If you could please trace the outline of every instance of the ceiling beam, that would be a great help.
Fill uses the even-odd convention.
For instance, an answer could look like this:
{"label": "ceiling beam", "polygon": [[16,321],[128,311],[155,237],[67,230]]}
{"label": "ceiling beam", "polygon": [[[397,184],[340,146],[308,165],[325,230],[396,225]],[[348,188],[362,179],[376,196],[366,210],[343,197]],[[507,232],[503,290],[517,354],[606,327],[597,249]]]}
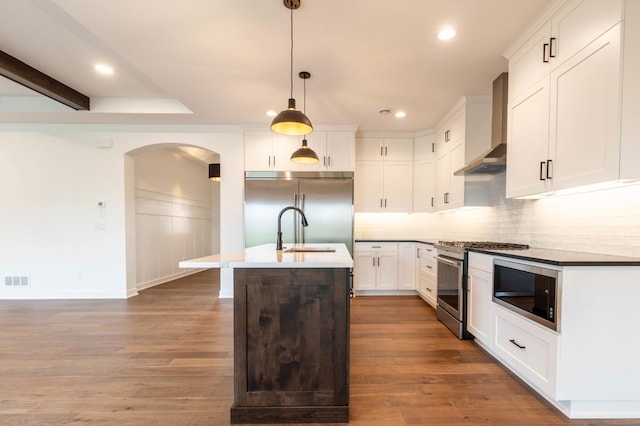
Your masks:
{"label": "ceiling beam", "polygon": [[48,97],[66,105],[76,110],[90,110],[90,98],[73,89],[10,55],[0,49],[0,75],[1,75]]}

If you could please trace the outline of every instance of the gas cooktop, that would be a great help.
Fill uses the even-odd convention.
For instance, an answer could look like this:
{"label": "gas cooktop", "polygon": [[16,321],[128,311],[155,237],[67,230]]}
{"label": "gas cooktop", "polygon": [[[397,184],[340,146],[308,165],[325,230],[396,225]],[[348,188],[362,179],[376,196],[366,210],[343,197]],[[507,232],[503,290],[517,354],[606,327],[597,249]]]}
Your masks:
{"label": "gas cooktop", "polygon": [[521,250],[528,249],[530,246],[523,244],[509,243],[486,241],[439,241],[437,245],[457,248],[462,249],[482,249],[503,250],[507,250],[511,249],[516,250]]}

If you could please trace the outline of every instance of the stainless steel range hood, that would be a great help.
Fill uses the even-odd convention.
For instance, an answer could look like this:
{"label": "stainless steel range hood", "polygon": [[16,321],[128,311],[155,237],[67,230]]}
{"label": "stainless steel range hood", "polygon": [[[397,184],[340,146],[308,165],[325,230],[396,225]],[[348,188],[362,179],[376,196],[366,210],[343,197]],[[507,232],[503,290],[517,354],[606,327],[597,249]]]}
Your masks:
{"label": "stainless steel range hood", "polygon": [[506,168],[507,130],[507,111],[508,89],[508,73],[505,72],[495,79],[493,83],[492,114],[491,141],[491,149],[478,158],[472,161],[462,168],[454,172],[454,176],[483,175],[494,175],[504,172]]}

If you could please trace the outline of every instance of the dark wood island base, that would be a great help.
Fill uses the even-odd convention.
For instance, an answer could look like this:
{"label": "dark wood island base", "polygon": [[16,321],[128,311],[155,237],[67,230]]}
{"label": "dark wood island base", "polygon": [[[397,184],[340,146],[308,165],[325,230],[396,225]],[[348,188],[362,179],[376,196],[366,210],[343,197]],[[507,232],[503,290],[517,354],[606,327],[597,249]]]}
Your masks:
{"label": "dark wood island base", "polygon": [[236,268],[234,272],[234,404],[231,409],[231,423],[345,423],[349,421],[349,302],[350,268]]}

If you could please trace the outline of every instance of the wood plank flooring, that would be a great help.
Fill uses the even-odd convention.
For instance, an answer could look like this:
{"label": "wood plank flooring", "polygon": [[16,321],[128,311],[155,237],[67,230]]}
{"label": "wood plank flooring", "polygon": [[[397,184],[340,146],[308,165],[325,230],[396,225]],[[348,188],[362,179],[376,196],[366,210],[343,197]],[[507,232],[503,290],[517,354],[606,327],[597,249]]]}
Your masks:
{"label": "wood plank flooring", "polygon": [[[229,407],[233,403],[232,375],[232,300],[218,300],[219,276],[215,269],[148,289],[130,300],[0,301],[0,425],[229,425]],[[531,391],[472,342],[458,340],[436,320],[434,310],[417,297],[359,297],[351,301],[351,368],[350,425],[589,425],[640,424],[640,420],[569,420]]]}

